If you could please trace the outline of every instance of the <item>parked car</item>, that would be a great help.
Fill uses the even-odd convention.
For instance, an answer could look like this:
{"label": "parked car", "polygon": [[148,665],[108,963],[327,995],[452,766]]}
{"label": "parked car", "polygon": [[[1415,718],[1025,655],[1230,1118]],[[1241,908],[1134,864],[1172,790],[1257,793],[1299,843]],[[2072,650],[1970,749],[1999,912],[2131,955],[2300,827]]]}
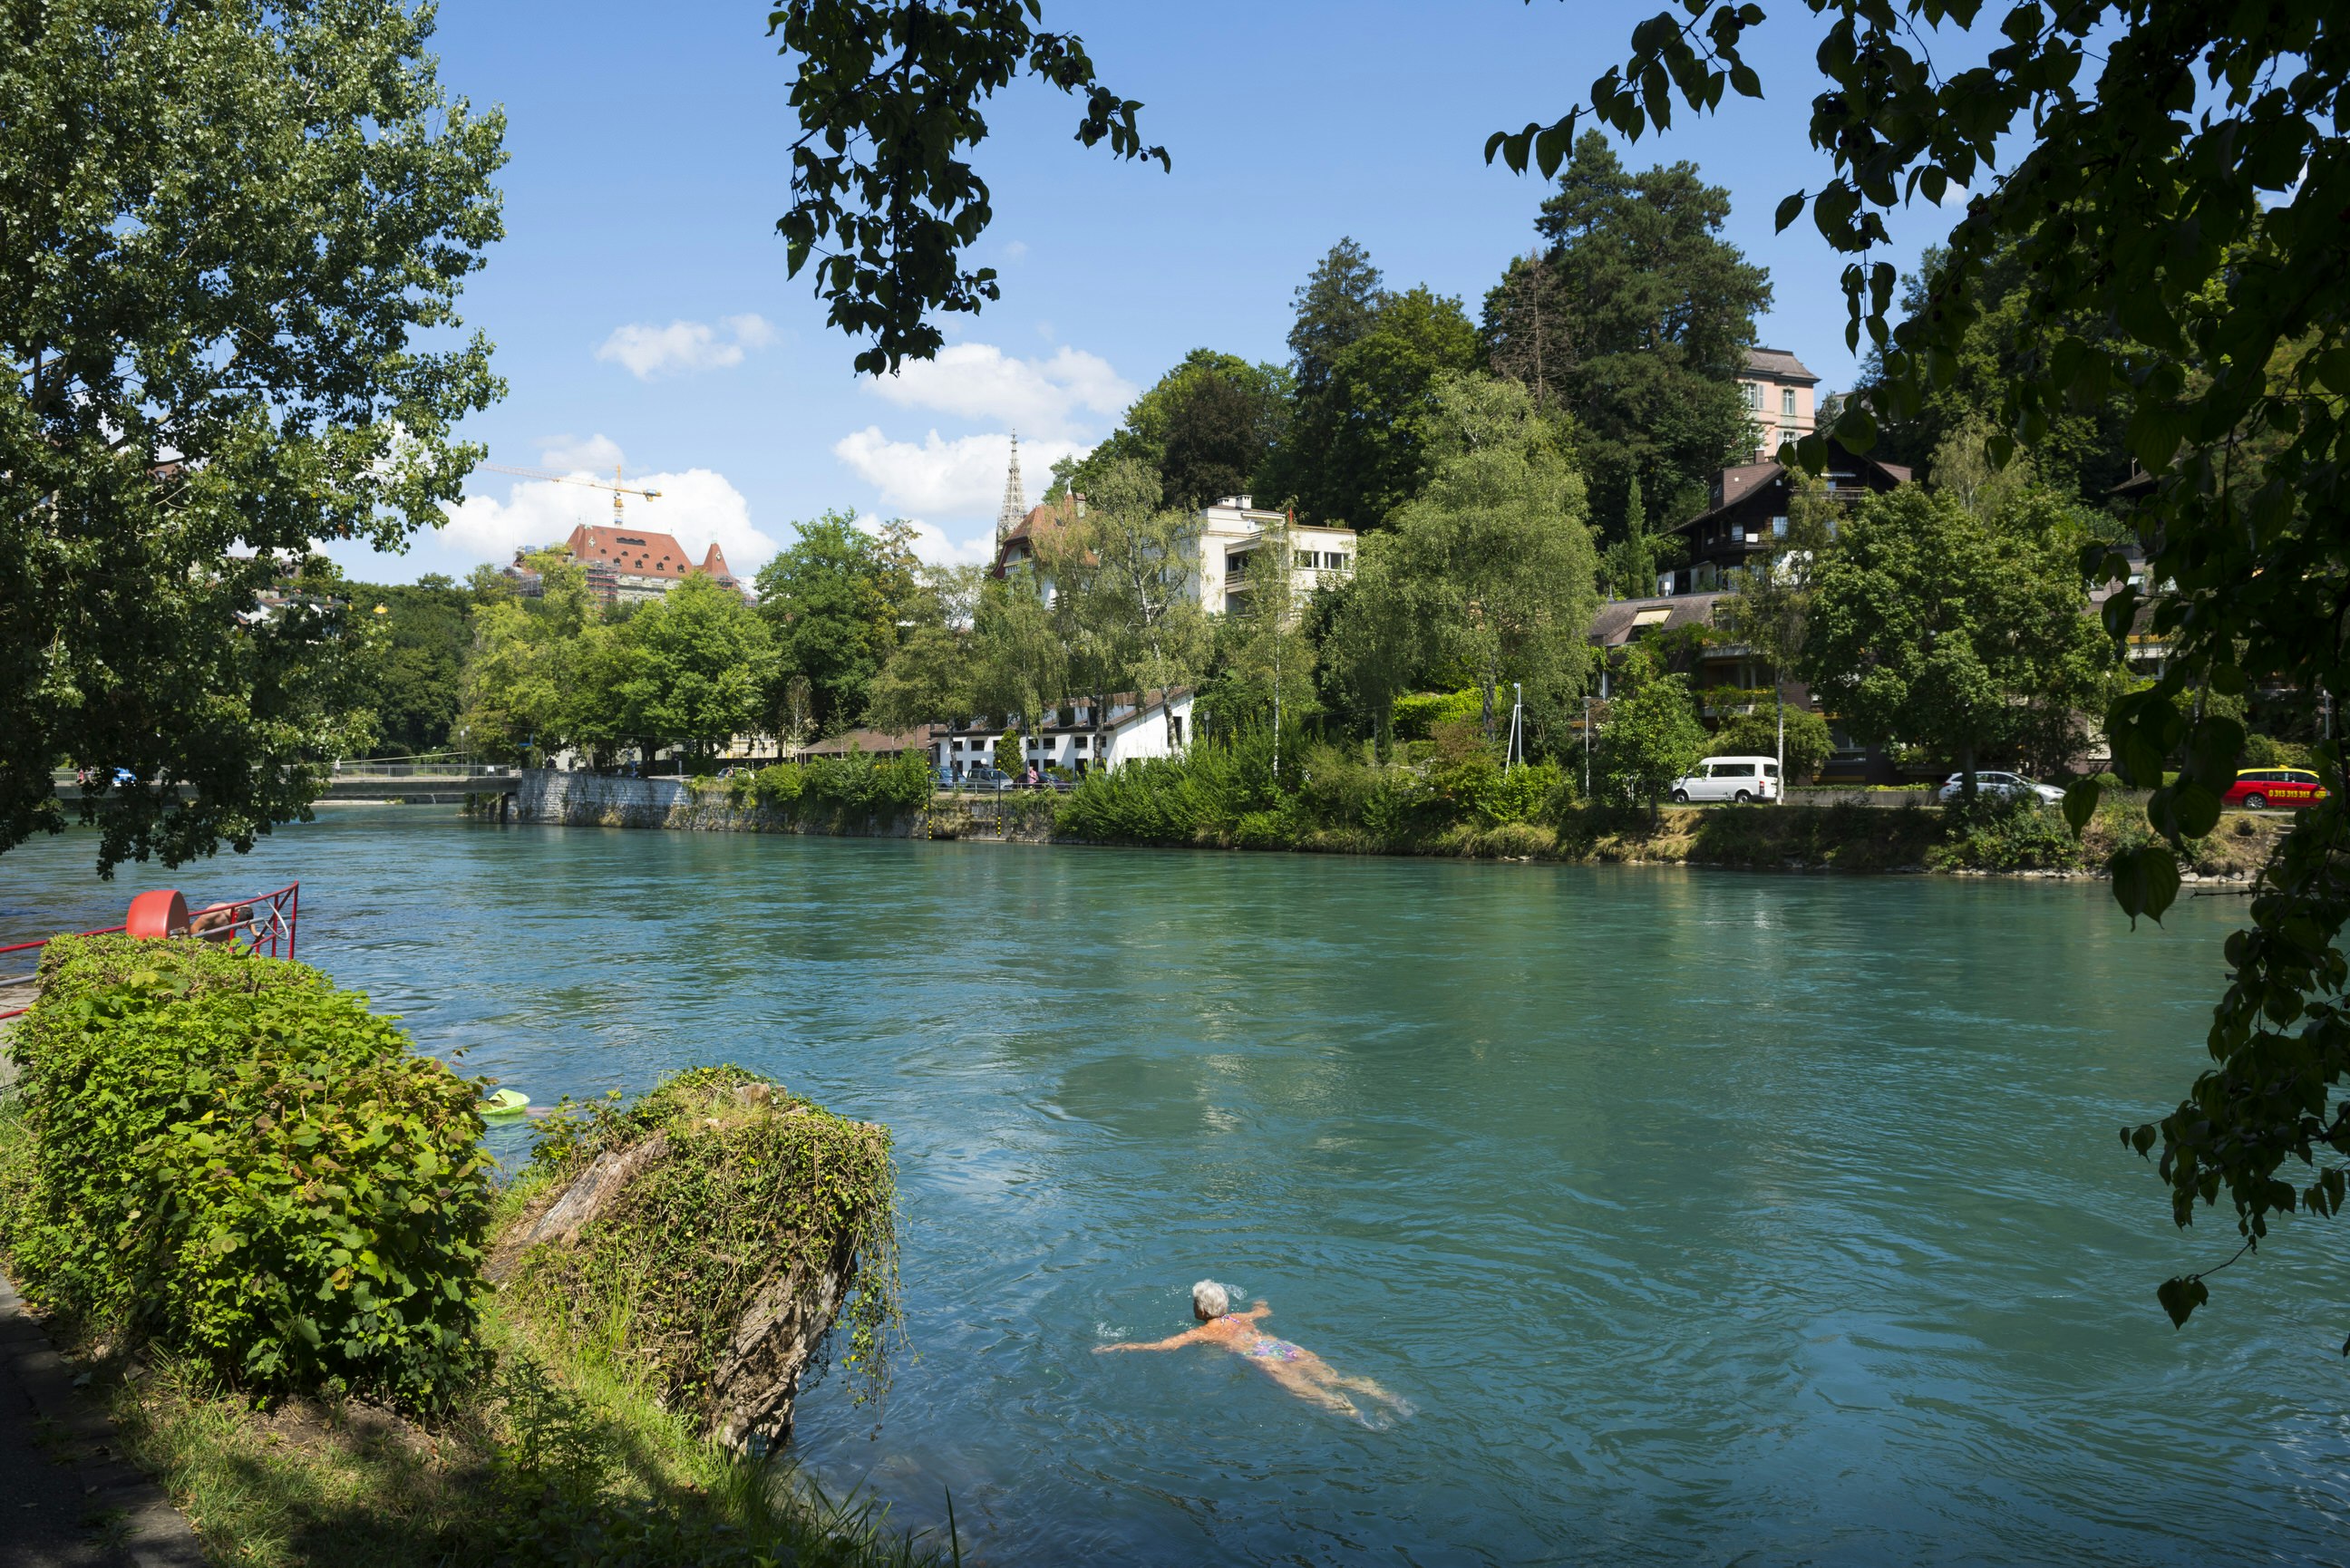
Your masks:
{"label": "parked car", "polygon": [[2223,798],[2224,803],[2258,811],[2271,806],[2297,807],[2311,805],[2328,797],[2328,792],[2314,771],[2297,768],[2264,768],[2241,771]]}
{"label": "parked car", "polygon": [[1780,769],[1775,758],[1757,756],[1724,756],[1706,759],[1690,774],[1674,781],[1669,797],[1677,804],[1717,802],[1748,803],[1778,799],[1780,791]]}
{"label": "parked car", "polygon": [[[1984,770],[1976,774],[1978,794],[2008,796],[2029,796],[2047,805],[2060,804],[2064,798],[2064,791],[2054,786],[2032,781],[2013,773]],[[1960,800],[1964,794],[1964,774],[1954,772],[1938,792],[1939,800],[1946,805]]]}
{"label": "parked car", "polygon": [[961,782],[962,787],[977,790],[992,790],[1010,786],[1014,782],[1009,774],[990,765],[975,764],[965,768]]}

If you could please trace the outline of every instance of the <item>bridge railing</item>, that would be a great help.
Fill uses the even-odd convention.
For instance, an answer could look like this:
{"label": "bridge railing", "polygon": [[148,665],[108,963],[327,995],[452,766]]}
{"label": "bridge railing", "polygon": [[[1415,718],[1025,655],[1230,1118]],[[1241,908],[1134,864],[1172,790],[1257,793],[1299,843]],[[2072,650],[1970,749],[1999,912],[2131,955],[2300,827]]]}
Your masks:
{"label": "bridge railing", "polygon": [[[294,959],[298,927],[299,881],[273,891],[218,903],[191,913],[182,896],[175,889],[151,890],[135,897],[122,924],[76,933],[84,936],[122,933],[146,938],[194,935],[204,940],[230,943],[236,951]],[[21,964],[28,956],[33,967],[26,972],[0,975],[0,1002],[14,1002],[36,978],[40,954],[53,938],[0,946],[0,961]],[[0,1009],[0,1021],[17,1016],[30,1007],[26,1004]]]}

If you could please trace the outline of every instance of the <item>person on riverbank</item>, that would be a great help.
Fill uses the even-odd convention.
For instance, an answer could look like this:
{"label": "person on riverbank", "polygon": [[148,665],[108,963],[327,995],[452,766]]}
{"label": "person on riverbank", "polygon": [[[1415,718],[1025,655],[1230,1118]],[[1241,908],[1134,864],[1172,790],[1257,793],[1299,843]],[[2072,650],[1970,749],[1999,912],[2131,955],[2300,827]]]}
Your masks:
{"label": "person on riverbank", "polygon": [[1375,1428],[1388,1425],[1386,1414],[1367,1415],[1347,1397],[1347,1390],[1382,1401],[1398,1417],[1411,1414],[1411,1406],[1369,1379],[1342,1375],[1315,1354],[1293,1343],[1263,1334],[1257,1324],[1272,1311],[1262,1298],[1246,1313],[1232,1314],[1229,1290],[1218,1282],[1203,1279],[1192,1288],[1192,1305],[1201,1326],[1154,1343],[1128,1342],[1095,1346],[1095,1353],[1170,1350],[1191,1345],[1212,1345],[1245,1357],[1295,1396]]}

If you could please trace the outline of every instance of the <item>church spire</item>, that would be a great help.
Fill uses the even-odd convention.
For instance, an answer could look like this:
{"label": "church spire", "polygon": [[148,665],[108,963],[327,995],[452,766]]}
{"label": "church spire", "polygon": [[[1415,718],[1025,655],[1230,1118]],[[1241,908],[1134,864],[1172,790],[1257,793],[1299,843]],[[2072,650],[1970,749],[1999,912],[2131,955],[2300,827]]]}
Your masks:
{"label": "church spire", "polygon": [[1012,433],[1010,462],[1004,493],[995,529],[995,543],[1000,548],[1013,529],[1024,519],[1027,510],[1018,455],[1016,431]]}

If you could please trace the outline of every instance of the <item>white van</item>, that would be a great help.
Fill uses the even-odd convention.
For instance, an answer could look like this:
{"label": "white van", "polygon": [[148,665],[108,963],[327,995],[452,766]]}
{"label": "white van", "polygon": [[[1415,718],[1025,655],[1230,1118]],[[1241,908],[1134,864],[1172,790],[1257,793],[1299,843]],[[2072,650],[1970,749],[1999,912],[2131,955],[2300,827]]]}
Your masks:
{"label": "white van", "polygon": [[1778,800],[1780,790],[1780,768],[1775,758],[1762,756],[1723,756],[1708,758],[1700,763],[1693,773],[1675,781],[1669,795],[1674,804],[1683,804],[1727,801],[1740,803]]}

